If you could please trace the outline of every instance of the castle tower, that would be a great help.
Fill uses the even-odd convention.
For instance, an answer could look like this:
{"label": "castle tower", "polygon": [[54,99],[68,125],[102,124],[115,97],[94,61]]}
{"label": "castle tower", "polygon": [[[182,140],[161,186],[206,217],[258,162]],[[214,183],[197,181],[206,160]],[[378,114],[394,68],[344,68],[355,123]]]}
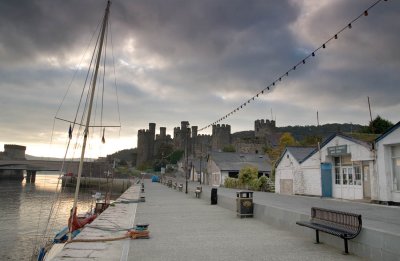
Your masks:
{"label": "castle tower", "polygon": [[160,127],[160,139],[162,139],[162,140],[166,138],[166,127]]}
{"label": "castle tower", "polygon": [[147,130],[140,130],[138,131],[137,152],[137,160],[136,165],[138,166],[152,159],[154,154],[155,136],[155,132],[156,124],[154,123],[149,123],[149,129]]}
{"label": "castle tower", "polygon": [[4,147],[4,152],[3,156],[5,160],[24,160],[26,159],[25,156],[26,147],[25,146],[15,145],[5,144]]}
{"label": "castle tower", "polygon": [[213,125],[212,128],[212,150],[221,150],[226,146],[231,144],[231,127],[232,126],[223,124],[221,125],[217,124],[219,125]]}
{"label": "castle tower", "polygon": [[198,126],[192,126],[192,130],[191,147],[191,151],[194,157],[195,155],[196,157],[196,148],[198,132]]}
{"label": "castle tower", "polygon": [[271,120],[271,121],[267,119],[264,122],[264,119],[260,119],[262,120],[256,120],[254,123],[254,125],[255,137],[262,138],[264,138],[269,135],[276,132],[275,120]]}

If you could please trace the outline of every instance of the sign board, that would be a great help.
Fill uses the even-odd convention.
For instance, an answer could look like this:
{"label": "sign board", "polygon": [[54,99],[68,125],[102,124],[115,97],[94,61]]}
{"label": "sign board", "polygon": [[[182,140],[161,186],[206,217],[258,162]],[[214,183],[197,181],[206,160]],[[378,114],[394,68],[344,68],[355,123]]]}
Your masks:
{"label": "sign board", "polygon": [[328,147],[327,149],[329,157],[330,156],[339,156],[348,154],[347,149],[347,145],[341,145],[339,146]]}

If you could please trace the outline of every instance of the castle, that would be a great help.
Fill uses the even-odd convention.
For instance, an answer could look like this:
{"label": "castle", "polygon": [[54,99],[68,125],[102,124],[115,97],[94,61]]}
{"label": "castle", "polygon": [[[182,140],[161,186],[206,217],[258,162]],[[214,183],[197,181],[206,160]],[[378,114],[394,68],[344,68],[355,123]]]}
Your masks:
{"label": "castle", "polygon": [[188,155],[195,157],[204,156],[210,151],[221,151],[228,146],[233,146],[236,152],[247,153],[262,153],[266,145],[271,146],[276,146],[280,135],[276,130],[275,121],[262,119],[254,121],[254,131],[248,131],[231,134],[231,126],[227,124],[218,124],[212,126],[212,135],[198,135],[198,126],[189,127],[189,121],[181,121],[181,127],[174,127],[173,138],[166,134],[166,127],[160,127],[160,134],[156,134],[156,123],[149,123],[149,129],[142,129],[138,131],[136,167],[142,164],[157,158],[165,157],[164,152],[164,148],[169,147],[175,150],[187,151]]}

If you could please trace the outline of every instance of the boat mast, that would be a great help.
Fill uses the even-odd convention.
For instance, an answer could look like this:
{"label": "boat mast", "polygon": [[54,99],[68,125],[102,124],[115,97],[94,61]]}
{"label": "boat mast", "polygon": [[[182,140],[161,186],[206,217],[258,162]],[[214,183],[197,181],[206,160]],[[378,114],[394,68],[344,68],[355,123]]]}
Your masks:
{"label": "boat mast", "polygon": [[[100,42],[98,50],[95,70],[93,80],[89,103],[85,128],[84,132],[84,136],[81,154],[79,166],[78,170],[78,174],[76,187],[73,206],[71,217],[75,214],[76,211],[79,192],[80,185],[80,181],[82,173],[83,163],[84,159],[87,140],[88,135],[89,131],[89,127],[94,96],[98,72],[101,56],[104,38],[105,32],[107,26],[111,1],[109,0],[107,3],[107,5],[102,23],[101,31]],[[72,217],[71,220],[72,223]]]}

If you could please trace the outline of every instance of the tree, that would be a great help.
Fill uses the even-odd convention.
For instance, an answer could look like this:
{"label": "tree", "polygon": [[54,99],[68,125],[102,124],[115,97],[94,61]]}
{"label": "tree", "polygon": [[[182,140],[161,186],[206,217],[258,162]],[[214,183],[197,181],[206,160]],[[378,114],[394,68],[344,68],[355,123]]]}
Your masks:
{"label": "tree", "polygon": [[182,157],[184,153],[185,152],[181,150],[177,150],[175,151],[168,157],[168,161],[172,164],[176,164]]}
{"label": "tree", "polygon": [[384,133],[387,130],[394,125],[393,124],[393,123],[387,120],[382,118],[378,115],[369,125],[368,130],[369,133],[380,134]]}
{"label": "tree", "polygon": [[295,139],[292,135],[292,134],[288,132],[284,132],[286,133],[283,133],[280,139],[279,146],[279,147],[284,149],[285,147],[289,146],[293,146],[297,145],[297,141]]}
{"label": "tree", "polygon": [[320,142],[322,141],[322,137],[319,135],[309,135],[311,136],[306,136],[300,143],[300,145],[305,146],[317,146],[318,142]]}

